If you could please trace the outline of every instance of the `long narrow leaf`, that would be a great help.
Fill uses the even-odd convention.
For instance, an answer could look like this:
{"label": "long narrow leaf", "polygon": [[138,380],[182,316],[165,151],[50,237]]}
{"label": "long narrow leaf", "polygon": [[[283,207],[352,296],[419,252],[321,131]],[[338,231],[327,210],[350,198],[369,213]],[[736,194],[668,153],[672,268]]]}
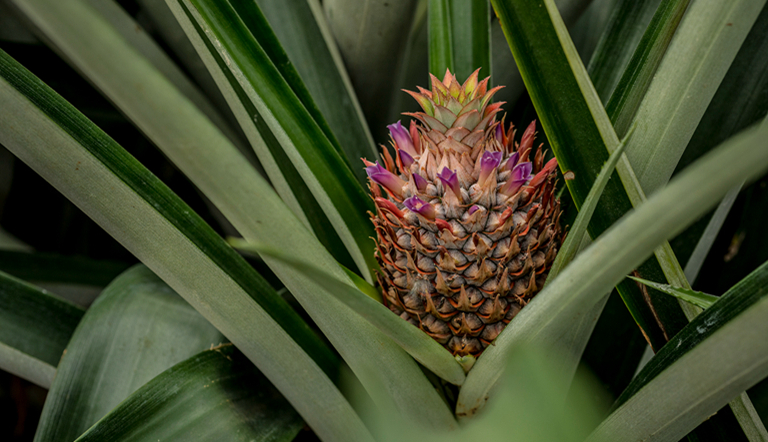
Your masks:
{"label": "long narrow leaf", "polygon": [[89,285],[100,287],[104,287],[130,266],[126,263],[107,260],[97,260],[79,256],[66,256],[50,253],[33,253],[13,251],[0,251],[0,270],[23,280],[34,282],[50,282]]}
{"label": "long narrow leaf", "polygon": [[[556,331],[569,326],[566,318],[592,307],[608,289],[620,281],[624,275],[645,259],[659,243],[672,236],[709,209],[730,187],[744,179],[754,178],[768,168],[768,150],[764,147],[762,139],[768,132],[767,128],[752,130],[729,141],[692,167],[603,235],[581,254],[527,306],[519,314],[483,354],[467,377],[459,399],[458,412],[469,416],[481,407],[493,385],[501,375],[497,367],[517,343],[557,336]],[[729,166],[725,172],[722,167],[726,162]]]}
{"label": "long narrow leaf", "polygon": [[[197,50],[207,52],[206,44],[227,62],[226,68],[264,121],[320,206],[351,255],[362,275],[369,280],[371,270],[378,267],[372,255],[373,245],[369,239],[373,230],[365,212],[372,205],[362,186],[355,178],[346,162],[305,107],[307,100],[300,100],[265,50],[276,51],[275,42],[264,36],[265,42],[255,37],[254,32],[264,32],[263,17],[254,2],[234,1],[235,8],[226,3],[203,0],[169,0],[172,9],[192,40],[201,40]],[[212,55],[200,53],[204,60]],[[267,43],[271,46],[263,47],[261,43]]]}
{"label": "long narrow leaf", "polygon": [[197,354],[165,371],[144,385],[77,439],[77,442],[99,442],[109,440],[118,440],[128,442],[185,441],[290,442],[302,428],[303,422],[290,406],[244,356],[231,345],[224,345]]}
{"label": "long narrow leaf", "polygon": [[[376,148],[369,132],[363,115],[330,32],[325,23],[325,18],[316,1],[296,0],[283,1],[279,0],[258,0],[259,5],[291,61],[338,140],[350,164],[358,164],[360,157],[372,158],[376,156]],[[359,179],[365,178],[365,174],[362,168],[352,167]]]}
{"label": "long narrow leaf", "polygon": [[[725,294],[720,301],[695,319],[651,360],[618,401],[619,406],[592,435],[590,440],[676,440],[683,436],[732,398],[768,374],[768,345],[763,337],[768,330],[768,323],[764,320],[768,312],[768,301],[765,296],[768,292],[768,265],[764,264]],[[672,399],[668,394],[669,388],[674,388],[677,393]],[[659,395],[664,395],[667,400],[659,401]]]}
{"label": "long narrow leaf", "polygon": [[663,292],[704,309],[711,307],[714,303],[718,301],[718,297],[701,292],[679,287],[675,287],[667,284],[661,284],[630,276],[631,279]]}
{"label": "long narrow leaf", "polygon": [[477,69],[481,69],[480,74],[481,78],[492,74],[490,38],[490,20],[491,16],[489,0],[451,0],[451,15],[453,62],[454,74],[462,81],[467,78]]}
{"label": "long narrow leaf", "polygon": [[[627,154],[644,192],[650,194],[662,187],[669,179],[714,94],[764,5],[766,0],[735,0],[727,2],[694,2],[688,10],[657,71],[645,74],[646,78],[654,77],[635,115],[637,128],[628,141]],[[621,98],[617,98],[617,111],[622,113],[621,122],[633,113],[621,112],[621,106],[633,106]],[[618,134],[629,124],[628,120],[617,127]],[[612,106],[610,101],[606,109],[611,114]]]}
{"label": "long narrow leaf", "polygon": [[452,4],[452,0],[429,0],[428,15],[429,51],[429,72],[441,79],[447,70],[455,71],[454,65],[453,44],[451,8]]}
{"label": "long narrow leaf", "polygon": [[55,297],[44,291],[4,273],[0,272],[0,368],[46,388],[50,387],[59,361],[71,336],[84,313],[82,309]]}
{"label": "long narrow leaf", "polygon": [[[379,301],[375,300],[340,280],[308,263],[294,259],[278,251],[254,244],[244,243],[235,243],[236,247],[257,252],[262,256],[266,255],[285,263],[312,279],[346,305],[400,345],[407,352],[423,365],[442,378],[455,385],[461,385],[465,378],[464,371],[451,354],[443,347],[421,330],[394,314]],[[376,290],[373,286],[368,285],[370,290]]]}
{"label": "long narrow leaf", "polygon": [[[369,434],[347,402],[321,369],[334,370],[333,357],[302,322],[282,302],[268,285],[192,211],[134,159],[61,98],[5,54],[0,51],[0,128],[0,142],[48,180],[149,266],[243,351],[281,391],[320,436],[328,440],[370,440]],[[254,171],[241,156],[230,164],[229,172],[245,177]],[[216,164],[218,152],[209,151],[209,156],[201,159],[206,168]],[[262,198],[269,198],[269,187],[262,181]],[[277,204],[277,196],[272,194],[273,204],[287,212],[287,207]]]}

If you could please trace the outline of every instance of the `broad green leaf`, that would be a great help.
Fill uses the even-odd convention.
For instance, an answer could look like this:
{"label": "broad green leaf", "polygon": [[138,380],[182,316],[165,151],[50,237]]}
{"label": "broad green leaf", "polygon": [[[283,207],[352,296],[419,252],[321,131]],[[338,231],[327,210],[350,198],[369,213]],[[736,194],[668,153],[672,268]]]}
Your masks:
{"label": "broad green leaf", "polygon": [[298,415],[246,358],[231,345],[227,344],[199,353],[161,373],[132,394],[78,438],[76,442],[99,442],[109,440],[118,440],[127,442],[184,441],[215,441],[270,442],[291,441],[304,425]]}
{"label": "broad green leaf", "polygon": [[[397,343],[407,352],[424,366],[440,377],[455,385],[461,385],[465,378],[464,371],[451,354],[442,346],[417,327],[415,327],[393,313],[379,301],[375,300],[368,296],[363,291],[348,284],[304,261],[294,259],[279,251],[255,244],[244,242],[236,242],[236,247],[255,251],[263,256],[268,256],[292,266],[295,271],[305,274],[351,309],[364,318]],[[376,290],[373,286],[368,285],[365,291]]]}
{"label": "broad green leaf", "polygon": [[[644,192],[650,194],[657,190],[667,182],[723,78],[764,5],[766,0],[735,0],[726,2],[694,2],[685,15],[657,71],[645,74],[646,78],[653,78],[634,118],[638,127],[628,141],[627,154]],[[633,107],[617,97],[617,113],[622,113],[621,106]],[[612,115],[612,98],[606,109],[615,121],[625,121]],[[617,132],[622,133],[621,127],[617,127]]]}
{"label": "broad green leaf", "polygon": [[49,388],[56,372],[57,366],[71,336],[84,313],[82,309],[50,294],[45,291],[4,273],[0,272],[0,368],[30,381],[45,388]]}
{"label": "broad green leaf", "polygon": [[373,158],[377,157],[377,151],[335,43],[325,21],[325,17],[317,0],[258,0],[258,5],[263,12],[291,61],[340,144],[353,171],[360,181],[365,181],[366,177],[363,168],[357,167],[361,157]]}
{"label": "broad green leaf", "polygon": [[[226,336],[275,384],[322,439],[349,441],[370,440],[369,434],[347,402],[323,371],[334,372],[334,356],[261,277],[183,202],[113,141],[51,90],[6,55],[0,51],[0,142],[54,185],[167,282]],[[256,212],[272,207],[271,216],[282,214],[299,229],[303,228],[268,186],[232,147],[237,159],[225,163],[223,177],[251,178],[253,186],[227,187],[228,195],[258,197]],[[187,161],[218,171],[223,154],[212,143],[196,155],[186,155]],[[256,215],[251,220],[265,222]],[[312,236],[306,231],[304,240]]]}
{"label": "broad green leaf", "polygon": [[657,9],[662,0],[619,0],[613,8],[611,20],[601,36],[596,48],[589,61],[587,68],[595,88],[603,102],[607,103],[622,76]]}
{"label": "broad green leaf", "polygon": [[[373,245],[369,238],[374,230],[365,213],[372,204],[365,191],[355,177],[334,143],[328,138],[329,130],[318,124],[318,111],[307,108],[309,97],[297,75],[288,62],[256,4],[242,0],[225,3],[206,0],[168,0],[171,8],[211,70],[218,69],[218,64],[212,64],[212,58],[219,57],[223,58],[225,73],[246,96],[240,98],[256,110],[289,161],[299,174],[336,231],[363,276],[370,280],[370,272],[378,266],[373,257]],[[262,160],[268,172],[271,168]],[[257,151],[261,159],[263,152]]]}
{"label": "broad green leaf", "polygon": [[[385,139],[386,134],[385,125],[392,123],[390,110],[394,97],[401,93],[396,81],[402,68],[400,63],[406,50],[407,39],[412,25],[419,0],[388,0],[383,2],[352,0],[323,0],[322,5],[330,29],[336,41],[363,111],[375,140]],[[396,109],[397,114],[403,110]]]}
{"label": "broad green leaf", "polygon": [[130,266],[126,263],[107,260],[97,260],[79,256],[65,256],[51,253],[10,251],[0,251],[0,270],[23,280],[34,282],[51,282],[77,284],[104,287]]}
{"label": "broad green leaf", "polygon": [[[142,54],[111,24],[82,0],[75,0],[64,3],[47,0],[35,0],[18,3],[20,8],[68,57],[113,102],[166,154],[170,151],[186,151],[193,145],[219,145],[224,149],[235,149],[232,144],[156,67],[154,62]],[[246,122],[243,128],[254,148],[274,147],[279,155],[278,162],[289,169],[283,177],[270,155],[260,157],[265,170],[273,172],[268,176],[286,204],[314,230],[317,236],[340,261],[352,266],[353,262],[346,249],[292,164],[282,151],[261,117],[255,109],[243,109],[242,104],[232,108]],[[186,175],[194,181],[207,178],[195,175],[207,174],[206,170],[193,172],[186,170]],[[123,87],[135,83],[142,85],[136,89]],[[256,129],[261,127],[264,139]],[[235,155],[241,161],[241,155]],[[174,162],[181,164],[178,158]]]}
{"label": "broad green leaf", "polygon": [[[617,408],[591,436],[590,440],[677,440],[735,396],[768,374],[768,344],[763,338],[768,330],[768,322],[764,321],[768,313],[768,301],[765,296],[768,292],[768,264],[764,264],[721,297],[719,301],[696,318],[657,353],[620,397]],[[674,388],[675,395],[668,394],[670,388]]]}
{"label": "broad green leaf", "polygon": [[138,388],[171,366],[205,349],[222,342],[223,336],[196,311],[148,269],[140,264],[130,269],[113,281],[87,311],[74,332],[59,365],[46,400],[35,437],[35,441],[62,440],[73,440]]}
{"label": "broad green leaf", "polygon": [[695,305],[703,309],[707,309],[720,299],[719,297],[707,294],[702,292],[680,287],[676,287],[666,284],[661,284],[630,276],[629,278],[662,292],[676,297],[682,300]]}
{"label": "broad green leaf", "polygon": [[500,375],[498,367],[517,343],[551,339],[570,326],[569,318],[591,308],[609,288],[613,286],[648,256],[658,244],[677,233],[714,205],[734,183],[754,178],[768,168],[768,150],[761,146],[762,140],[768,133],[768,128],[756,128],[733,138],[689,168],[665,188],[620,221],[585,250],[534,298],[502,332],[493,345],[485,351],[469,374],[462,388],[456,414],[468,416],[479,410]]}
{"label": "broad green leaf", "polygon": [[[362,318],[352,314],[349,309],[308,278],[295,272],[292,268],[273,259],[264,260],[300,303],[349,365],[379,407],[398,409],[405,419],[418,420],[437,427],[456,426],[452,415],[411,357],[396,344]],[[195,182],[217,205],[247,241],[260,243],[305,260],[351,284],[341,267],[271,191],[260,177],[242,167],[227,149],[213,149],[210,145],[198,146],[193,159],[181,152],[169,152],[176,163],[190,175],[195,177]],[[199,38],[183,7],[172,1],[172,9],[193,38]]]}
{"label": "broad green leaf", "polygon": [[606,112],[610,116],[618,136],[623,137],[626,133],[640,103],[645,95],[649,85],[662,60],[673,37],[683,16],[689,4],[689,0],[666,0],[660,4],[644,33],[636,49],[611,95],[606,106]]}

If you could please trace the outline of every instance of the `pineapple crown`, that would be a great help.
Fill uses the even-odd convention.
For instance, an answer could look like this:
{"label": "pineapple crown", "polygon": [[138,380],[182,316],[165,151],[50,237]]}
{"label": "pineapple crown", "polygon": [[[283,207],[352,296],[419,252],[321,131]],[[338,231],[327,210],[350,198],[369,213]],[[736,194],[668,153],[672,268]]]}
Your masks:
{"label": "pineapple crown", "polygon": [[[419,102],[423,112],[403,114],[414,117],[408,130],[399,121],[388,126],[392,145],[396,152],[394,160],[387,150],[383,149],[382,158],[384,165],[363,160],[371,182],[382,186],[392,199],[402,203],[411,211],[408,199],[417,196],[433,196],[430,187],[439,183],[444,197],[462,204],[468,202],[493,204],[488,195],[483,199],[481,194],[497,193],[503,197],[512,197],[526,186],[529,192],[539,185],[553,172],[557,165],[556,158],[543,165],[543,153],[539,149],[532,163],[529,159],[535,137],[535,120],[527,127],[519,143],[514,142],[515,129],[512,124],[506,132],[502,121],[497,123],[496,118],[504,102],[491,103],[492,98],[503,85],[488,89],[489,76],[478,82],[479,68],[461,86],[448,69],[442,81],[430,73],[432,86],[431,91],[418,86],[418,92],[404,90]],[[462,189],[476,189],[473,195],[462,195]],[[427,206],[420,205],[421,210],[429,212]],[[502,185],[495,189],[500,179],[504,179]],[[535,169],[538,175],[531,175]]]}

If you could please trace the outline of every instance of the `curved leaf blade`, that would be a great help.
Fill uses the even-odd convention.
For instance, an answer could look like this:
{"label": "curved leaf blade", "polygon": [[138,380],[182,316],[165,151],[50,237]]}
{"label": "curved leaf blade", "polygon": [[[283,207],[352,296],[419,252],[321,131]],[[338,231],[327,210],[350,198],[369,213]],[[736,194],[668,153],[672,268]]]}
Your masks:
{"label": "curved leaf blade", "polygon": [[[377,154],[376,148],[334,42],[325,22],[325,18],[317,1],[295,0],[258,0],[258,4],[314,100],[340,144],[349,164],[357,164],[360,157],[374,158]],[[364,181],[366,177],[362,168],[352,167],[359,180]]]}
{"label": "curved leaf blade", "polygon": [[84,313],[83,309],[51,295],[45,291],[0,271],[0,368],[17,375],[45,388],[50,387],[59,361],[73,333]]}
{"label": "curved leaf blade", "polygon": [[[683,436],[730,400],[768,374],[768,343],[762,338],[768,330],[768,323],[765,319],[768,314],[768,264],[764,264],[724,295],[719,302],[698,316],[650,361],[619,399],[619,406],[595,431],[588,440],[675,440]],[[665,393],[674,388],[677,394],[672,397]],[[667,400],[658,400],[662,394]]]}
{"label": "curved leaf blade", "polygon": [[[255,3],[237,3],[238,9],[228,4],[206,0],[170,0],[172,9],[191,39],[204,39],[224,58],[231,73],[259,113],[302,178],[352,256],[362,275],[370,280],[370,271],[378,267],[373,257],[373,245],[369,240],[373,229],[365,214],[365,209],[373,207],[370,200],[344,160],[296,95],[250,30],[245,21],[261,15]],[[188,29],[191,23],[199,27],[199,31]]]}
{"label": "curved leaf blade", "polygon": [[[421,330],[413,326],[394,314],[379,301],[373,299],[360,289],[353,287],[329,274],[306,262],[295,259],[279,251],[256,244],[245,242],[235,242],[236,247],[256,252],[263,256],[269,256],[291,266],[297,271],[306,275],[397,343],[407,352],[424,366],[443,379],[455,385],[461,385],[465,378],[464,371],[454,357],[443,347]],[[368,285],[367,291],[376,291],[375,287]],[[360,285],[365,282],[360,280]]]}
{"label": "curved leaf blade", "polygon": [[684,288],[676,287],[666,284],[661,284],[630,276],[631,279],[660,291],[697,306],[703,309],[707,309],[720,299],[719,297],[707,294],[702,292]]}
{"label": "curved leaf blade", "polygon": [[109,285],[84,315],[73,335],[61,360],[46,400],[35,437],[36,441],[59,440],[74,440],[94,423],[142,385],[169,367],[210,346],[219,344],[224,337],[187,303],[144,266],[135,266],[124,273]]}
{"label": "curved leaf blade", "polygon": [[298,415],[244,356],[230,344],[199,353],[165,371],[140,388],[78,438],[76,442],[90,442],[117,440],[128,442],[183,441],[195,440],[199,441],[270,442],[291,441],[304,425]]}

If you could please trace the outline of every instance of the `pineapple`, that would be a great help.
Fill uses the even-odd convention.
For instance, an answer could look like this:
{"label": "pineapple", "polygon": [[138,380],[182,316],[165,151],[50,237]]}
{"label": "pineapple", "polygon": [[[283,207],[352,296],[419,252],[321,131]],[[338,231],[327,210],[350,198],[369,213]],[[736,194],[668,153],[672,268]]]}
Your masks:
{"label": "pineapple", "polygon": [[414,117],[407,131],[400,122],[389,126],[395,157],[383,148],[382,163],[364,160],[377,213],[370,216],[377,232],[376,255],[381,267],[378,280],[384,294],[384,303],[394,312],[431,336],[456,356],[479,355],[541,288],[562,239],[559,226],[560,206],[554,194],[557,162],[554,158],[545,164],[541,145],[532,156],[536,121],[530,124],[517,144],[512,124],[505,133],[504,122],[496,119],[502,103],[490,103],[498,87],[488,90],[488,78],[478,82],[478,69],[461,86],[449,70],[442,81],[431,75],[432,91],[419,88],[419,93],[408,91],[421,105],[423,112],[404,114]]}

